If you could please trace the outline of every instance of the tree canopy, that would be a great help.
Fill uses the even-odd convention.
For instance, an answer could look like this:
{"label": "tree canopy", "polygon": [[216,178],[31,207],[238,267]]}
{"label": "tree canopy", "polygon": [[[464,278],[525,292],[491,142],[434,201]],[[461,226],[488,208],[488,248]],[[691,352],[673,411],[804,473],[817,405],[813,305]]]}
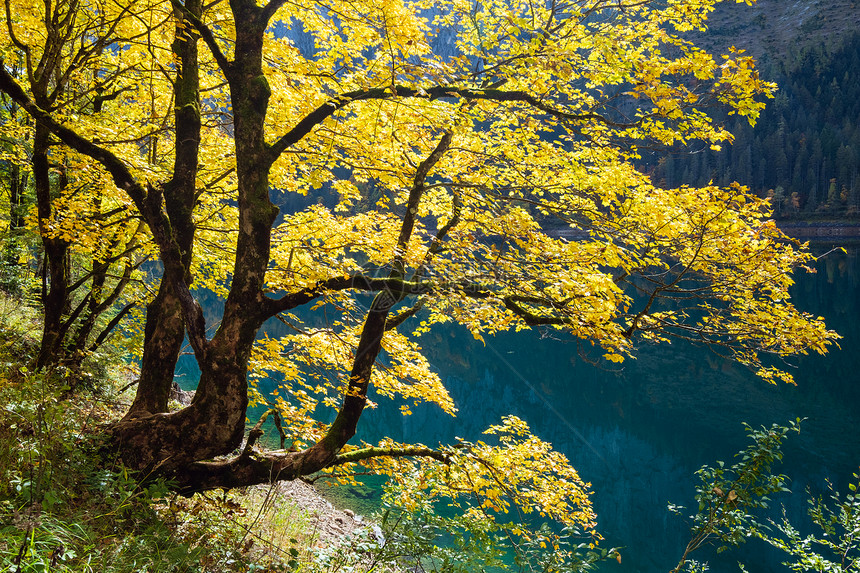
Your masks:
{"label": "tree canopy", "polygon": [[[731,356],[768,381],[792,381],[781,360],[811,351],[822,353],[837,335],[790,303],[791,272],[812,259],[804,247],[788,240],[771,221],[771,205],[739,185],[660,189],[637,165],[643,153],[700,141],[715,149],[733,136],[711,116],[727,111],[753,124],[775,86],[761,79],[742,49],[714,57],[685,40],[685,32],[703,28],[716,0],[577,0],[565,2],[324,2],[320,3],[85,0],[35,3],[6,0],[0,87],[8,107],[3,120],[6,164],[42,174],[44,189],[36,223],[43,240],[61,241],[45,290],[63,282],[63,249],[78,249],[105,272],[100,285],[91,271],[77,281],[92,286],[87,296],[58,289],[56,332],[45,332],[55,350],[81,296],[122,319],[118,298],[146,302],[137,396],[128,414],[110,428],[113,445],[128,466],[170,476],[182,491],[246,485],[347,469],[357,463],[404,481],[413,462],[436,495],[477,499],[476,510],[487,519],[499,518],[513,506],[590,531],[594,524],[587,488],[567,461],[513,416],[490,428],[492,441],[446,445],[351,443],[369,391],[411,402],[434,402],[447,415],[457,408],[422,352],[422,334],[442,323],[461,323],[479,340],[504,330],[548,329],[583,340],[610,363],[629,359],[640,344],[685,339]],[[179,351],[186,336],[202,373],[192,405],[170,412],[167,400]],[[260,424],[245,433],[248,406],[266,403],[283,433],[279,451],[259,446]],[[223,312],[215,320],[195,298],[209,290],[223,297]],[[263,323],[277,316],[291,333],[277,339],[263,335]],[[134,270],[149,295],[124,292]],[[278,379],[278,390],[262,392],[259,377]],[[326,322],[315,321],[305,307],[324,312]],[[145,260],[158,260],[145,277],[139,271]],[[99,295],[108,285],[119,290],[113,299]],[[113,264],[130,272],[123,282]]]}

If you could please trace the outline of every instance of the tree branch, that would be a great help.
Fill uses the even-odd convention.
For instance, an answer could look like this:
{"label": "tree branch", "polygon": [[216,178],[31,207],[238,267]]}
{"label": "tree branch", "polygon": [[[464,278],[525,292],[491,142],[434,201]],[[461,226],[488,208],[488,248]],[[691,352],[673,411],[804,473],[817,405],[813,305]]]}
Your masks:
{"label": "tree branch", "polygon": [[425,182],[430,171],[444,155],[449,148],[453,137],[453,130],[447,129],[433,151],[418,166],[413,181],[413,185],[408,198],[395,252],[394,270],[398,276],[403,277],[404,273],[403,260],[406,252],[406,248],[413,231],[415,218],[420,201],[426,188]]}
{"label": "tree branch", "polygon": [[233,63],[229,61],[220,48],[214,35],[209,27],[190,11],[178,0],[171,0],[173,7],[182,13],[183,17],[190,22],[207,45],[214,58],[224,74],[229,79],[233,73]]}
{"label": "tree branch", "polygon": [[387,319],[385,326],[385,331],[387,331],[395,329],[409,318],[413,316],[423,308],[425,303],[423,299],[418,299],[412,307],[407,308],[401,311],[395,316]]}
{"label": "tree branch", "polygon": [[321,296],[328,291],[339,291],[353,289],[371,292],[387,291],[396,297],[400,296],[425,294],[434,289],[435,285],[429,282],[423,282],[407,281],[397,277],[389,278],[370,278],[359,274],[342,277],[337,277],[318,282],[315,286],[305,288],[299,291],[285,295],[278,299],[269,299],[267,307],[263,312],[264,316],[270,317],[282,312],[301,306]]}
{"label": "tree branch", "polygon": [[463,207],[461,198],[458,192],[452,191],[452,212],[450,220],[438,230],[422,261],[415,271],[412,276],[413,281],[418,280],[424,273],[432,257],[443,250],[442,242],[448,234],[460,221]]}
{"label": "tree branch", "polygon": [[31,50],[27,44],[25,44],[18,39],[14,31],[13,22],[11,11],[10,0],[5,0],[5,7],[7,26],[8,32],[11,40],[16,47],[24,53],[28,77],[31,83],[35,83],[35,79],[33,75]]}
{"label": "tree branch", "polygon": [[244,487],[265,483],[294,480],[326,468],[379,457],[419,457],[430,458],[445,464],[450,463],[450,454],[423,446],[406,446],[385,448],[369,447],[338,455],[332,458],[324,465],[318,464],[314,458],[308,456],[310,449],[298,452],[282,451],[253,451],[252,446],[262,433],[259,422],[251,432],[255,435],[253,443],[250,434],[247,444],[241,453],[229,459],[207,462],[197,462],[176,469],[173,478],[176,482],[178,491],[184,495],[216,488],[229,488]]}
{"label": "tree branch", "polygon": [[185,281],[181,254],[173,237],[167,233],[168,226],[163,209],[163,197],[160,189],[149,184],[146,188],[137,181],[123,161],[110,151],[94,143],[56,121],[51,115],[33,102],[6,69],[5,62],[0,58],[0,90],[6,93],[33,117],[44,124],[54,135],[71,148],[97,161],[107,170],[116,185],[127,193],[147,223],[160,250],[166,271],[171,278],[171,283],[181,301],[186,320],[190,343],[198,355],[205,353],[207,342],[205,331],[205,320],[201,309],[194,299]]}
{"label": "tree branch", "polygon": [[96,160],[105,167],[112,177],[116,185],[125,191],[135,204],[139,211],[144,215],[147,211],[145,201],[147,193],[143,186],[135,179],[125,164],[115,155],[108,150],[86,139],[58,122],[46,111],[41,109],[28,97],[20,86],[8,72],[4,61],[0,58],[0,90],[6,93],[33,117],[42,122],[64,143],[73,149]]}
{"label": "tree branch", "polygon": [[285,4],[287,0],[270,0],[264,7],[262,11],[262,16],[265,22],[269,22],[276,12],[280,8]]}
{"label": "tree branch", "polygon": [[63,340],[73,324],[90,302],[93,296],[93,292],[88,292],[67,319],[61,323],[57,336],[58,342]]}
{"label": "tree branch", "polygon": [[616,122],[598,113],[573,114],[549,105],[538,98],[523,91],[507,91],[495,88],[472,89],[449,86],[436,86],[424,89],[404,86],[386,86],[388,87],[349,92],[328,101],[306,116],[288,132],[271,145],[269,152],[269,160],[272,164],[281,154],[308,134],[315,127],[339,110],[356,101],[401,98],[417,98],[431,100],[447,97],[459,97],[469,100],[489,100],[501,102],[515,102],[527,104],[554,117],[567,121],[594,121],[610,127],[629,128],[640,124],[641,120],[630,123]]}
{"label": "tree branch", "polygon": [[249,456],[253,450],[253,447],[257,441],[263,434],[262,426],[270,414],[277,413],[274,408],[268,410],[263,414],[255,425],[250,431],[245,445],[239,457],[244,458]]}
{"label": "tree branch", "polygon": [[405,286],[411,284],[404,280],[403,260],[405,249],[413,231],[415,215],[425,188],[426,178],[433,167],[448,149],[452,138],[452,131],[448,129],[426,159],[417,167],[397,242],[393,264],[388,279],[395,288],[388,288],[375,296],[366,315],[359,339],[342,404],[335,419],[324,436],[306,452],[310,463],[325,467],[332,462],[350,438],[355,435],[358,422],[367,403],[366,396],[376,359],[382,348],[382,341],[386,328],[387,318],[392,307],[403,299],[407,293]]}
{"label": "tree branch", "polygon": [[[521,303],[535,304],[556,309],[564,308],[571,300],[558,301],[543,297],[518,295],[500,295],[481,285],[463,282],[442,283],[425,281],[407,281],[397,277],[383,278],[369,278],[362,275],[350,275],[345,277],[337,277],[318,282],[314,287],[309,287],[274,300],[269,299],[268,307],[264,312],[264,316],[270,317],[282,312],[304,305],[330,291],[339,291],[353,289],[371,292],[382,292],[387,294],[389,300],[397,301],[408,295],[421,295],[442,290],[454,289],[469,298],[484,299],[494,297],[499,299],[506,308],[520,317],[529,325],[562,325],[570,322],[569,317],[539,315],[526,309]],[[384,330],[389,330],[397,326],[420,310],[423,304],[417,304],[385,322]]]}
{"label": "tree branch", "polygon": [[[129,243],[127,248],[117,255],[104,260],[100,265],[94,265],[93,269],[83,275],[74,283],[68,288],[71,293],[79,288],[88,280],[89,280],[101,265],[108,266],[129,255],[136,250],[140,249],[141,245]],[[133,270],[137,268],[147,261],[146,257],[142,259],[133,265]]]}
{"label": "tree branch", "polygon": [[422,446],[403,446],[399,447],[368,447],[337,455],[334,460],[330,465],[331,467],[360,461],[378,457],[390,457],[394,458],[403,457],[428,457],[446,464],[450,462],[450,454]]}
{"label": "tree branch", "polygon": [[506,308],[524,320],[529,326],[550,325],[560,325],[567,324],[571,321],[568,317],[539,315],[529,311],[517,303],[516,297],[509,296],[507,297],[502,297],[501,300]]}
{"label": "tree branch", "polygon": [[135,301],[126,305],[108,324],[89,348],[90,353],[97,350],[123,318],[127,314],[136,306],[137,302]]}

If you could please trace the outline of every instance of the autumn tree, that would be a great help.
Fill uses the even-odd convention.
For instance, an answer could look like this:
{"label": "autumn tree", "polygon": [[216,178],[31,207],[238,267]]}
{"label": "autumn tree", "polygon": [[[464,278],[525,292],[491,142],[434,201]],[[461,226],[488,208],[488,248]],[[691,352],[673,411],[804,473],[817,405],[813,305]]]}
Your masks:
{"label": "autumn tree", "polygon": [[[39,369],[58,364],[78,366],[87,353],[97,349],[134,305],[125,291],[145,257],[140,255],[144,226],[129,214],[113,183],[94,167],[91,159],[64,148],[58,149],[46,124],[37,118],[32,123],[18,120],[17,103],[10,102],[9,115],[4,125],[9,149],[11,204],[10,228],[24,228],[23,187],[32,179],[35,202],[34,218],[44,257],[39,265],[42,275],[43,332],[36,365]],[[104,52],[129,17],[129,8],[98,10],[86,2],[73,1],[66,3],[47,3],[41,13],[28,6],[5,3],[5,24],[10,52],[5,60],[11,72],[27,84],[35,104],[60,116],[89,116],[99,111],[105,102],[117,96],[108,88],[117,76]],[[12,17],[14,11],[25,23],[27,16],[39,18],[40,27],[20,26]]]}
{"label": "autumn tree", "polygon": [[0,285],[9,292],[19,294],[20,286],[14,272],[19,265],[23,250],[22,239],[25,232],[26,197],[30,179],[30,173],[20,167],[24,160],[21,156],[21,146],[18,138],[9,139],[10,126],[18,126],[22,115],[14,102],[5,99],[2,106],[3,122],[8,127],[4,131],[5,139],[2,146],[2,152],[4,156],[2,197],[3,222],[2,231],[3,236],[2,255],[0,255]]}
{"label": "autumn tree", "polygon": [[[433,403],[452,416],[457,409],[421,351],[421,335],[440,323],[459,322],[479,339],[503,330],[550,329],[588,341],[609,361],[624,361],[643,343],[686,339],[730,355],[769,381],[791,381],[780,360],[799,353],[822,352],[835,337],[820,320],[793,308],[788,295],[792,272],[812,257],[775,229],[768,204],[740,186],[660,189],[636,167],[641,151],[697,141],[717,148],[732,136],[708,114],[718,107],[754,122],[774,86],[760,79],[750,58],[737,49],[716,59],[683,38],[684,31],[703,28],[716,0],[581,0],[566,2],[332,2],[303,5],[283,1],[173,2],[93,3],[83,9],[94,18],[108,10],[128,10],[131,25],[112,29],[103,57],[116,59],[104,69],[122,69],[114,84],[116,110],[128,111],[128,134],[119,135],[116,123],[55,110],[5,63],[0,69],[0,89],[49,132],[52,144],[100,165],[137,219],[145,223],[163,269],[157,294],[148,307],[144,355],[135,405],[110,431],[113,445],[128,466],[168,475],[182,492],[292,479],[322,471],[339,472],[356,464],[405,479],[408,459],[420,459],[419,470],[438,495],[475,497],[485,517],[503,514],[511,505],[587,529],[594,525],[585,487],[567,461],[512,417],[489,429],[498,443],[351,445],[372,385],[377,394]],[[169,413],[165,398],[184,331],[202,373],[192,405]],[[249,400],[267,403],[282,429],[282,450],[260,447],[261,424],[245,432]],[[7,11],[7,29],[36,40],[46,38],[43,7]],[[195,295],[202,287],[224,294],[223,312],[217,324],[208,323]],[[280,213],[275,200],[286,193],[315,197],[304,210]],[[291,335],[270,339],[260,330],[274,316],[288,325]],[[303,322],[296,309],[312,306],[326,311],[326,325]],[[254,381],[277,372],[279,388],[270,392]],[[17,43],[7,37],[6,63]],[[558,238],[558,228],[569,229],[572,239]]]}

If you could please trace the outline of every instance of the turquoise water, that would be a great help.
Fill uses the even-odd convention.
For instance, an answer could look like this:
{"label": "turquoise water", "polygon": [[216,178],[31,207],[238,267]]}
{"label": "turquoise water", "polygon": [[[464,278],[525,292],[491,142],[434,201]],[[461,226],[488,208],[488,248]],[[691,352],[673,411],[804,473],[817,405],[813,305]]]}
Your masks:
{"label": "turquoise water", "polygon": [[[566,454],[585,480],[592,483],[600,530],[610,546],[624,546],[622,565],[607,564],[605,571],[669,571],[677,562],[690,535],[687,523],[666,511],[667,502],[683,505],[692,504],[694,471],[719,459],[726,461],[747,443],[742,421],[758,427],[805,417],[802,433],[789,439],[782,471],[790,476],[793,494],[781,500],[794,518],[804,521],[807,488],[822,494],[828,479],[843,489],[860,463],[860,436],[856,431],[860,415],[860,343],[857,250],[849,254],[833,253],[819,263],[819,273],[799,276],[793,295],[800,308],[826,317],[830,326],[843,334],[842,348],[825,357],[806,357],[795,362],[796,387],[768,385],[743,368],[702,349],[683,344],[641,348],[638,359],[613,370],[597,368],[583,360],[574,341],[546,339],[534,333],[507,334],[489,339],[485,347],[464,330],[454,328],[429,334],[422,344],[449,388],[460,413],[453,419],[430,407],[413,409],[414,415],[403,418],[382,399],[379,409],[367,412],[359,430],[368,440],[381,435],[430,444],[449,441],[456,435],[472,440],[507,412],[525,418],[536,434]],[[730,555],[700,554],[697,559],[710,561],[711,571],[738,571],[737,559],[744,560],[751,572],[781,570],[778,557],[761,544],[751,543],[741,552]]]}
{"label": "turquoise water", "polygon": [[[370,443],[385,435],[401,440],[433,444],[450,441],[456,436],[475,441],[486,427],[510,412],[526,420],[536,434],[566,454],[584,479],[592,483],[599,527],[609,546],[623,546],[623,564],[609,563],[603,569],[620,573],[669,571],[677,562],[690,535],[687,523],[666,511],[667,502],[683,505],[692,504],[694,472],[703,465],[726,460],[746,444],[742,421],[757,426],[807,417],[801,435],[790,438],[782,471],[791,477],[793,494],[780,500],[794,519],[804,520],[807,488],[817,494],[824,492],[826,478],[843,490],[860,463],[860,435],[857,430],[860,414],[860,333],[858,305],[858,259],[856,251],[834,253],[819,262],[817,274],[799,276],[793,295],[799,308],[823,316],[844,338],[828,357],[805,357],[795,362],[797,386],[769,386],[743,368],[703,350],[684,344],[641,348],[637,358],[616,369],[595,367],[583,360],[575,341],[543,338],[537,333],[506,334],[486,339],[486,347],[459,328],[440,329],[425,335],[422,345],[447,385],[460,413],[453,419],[433,406],[414,407],[412,416],[402,417],[394,403],[380,397],[378,409],[366,411],[359,426],[359,436]],[[778,556],[752,541],[739,553],[716,555],[703,552],[696,559],[710,561],[712,571],[738,571],[737,560],[745,562],[751,573],[782,570]],[[355,490],[349,503],[364,512],[378,503],[371,489]],[[186,379],[193,382],[194,372],[188,370]]]}

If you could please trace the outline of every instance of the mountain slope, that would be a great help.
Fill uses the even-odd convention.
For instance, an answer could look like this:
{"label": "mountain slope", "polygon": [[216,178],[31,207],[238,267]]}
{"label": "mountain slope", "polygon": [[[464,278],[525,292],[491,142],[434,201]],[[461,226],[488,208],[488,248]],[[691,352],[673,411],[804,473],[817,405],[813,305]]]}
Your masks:
{"label": "mountain slope", "polygon": [[804,51],[821,46],[828,52],[836,50],[860,28],[860,0],[759,0],[752,6],[730,2],[721,3],[712,15],[709,32],[700,40],[709,48],[722,51],[733,45],[746,50],[760,61],[765,71],[772,64],[778,64],[785,70],[793,69]]}

